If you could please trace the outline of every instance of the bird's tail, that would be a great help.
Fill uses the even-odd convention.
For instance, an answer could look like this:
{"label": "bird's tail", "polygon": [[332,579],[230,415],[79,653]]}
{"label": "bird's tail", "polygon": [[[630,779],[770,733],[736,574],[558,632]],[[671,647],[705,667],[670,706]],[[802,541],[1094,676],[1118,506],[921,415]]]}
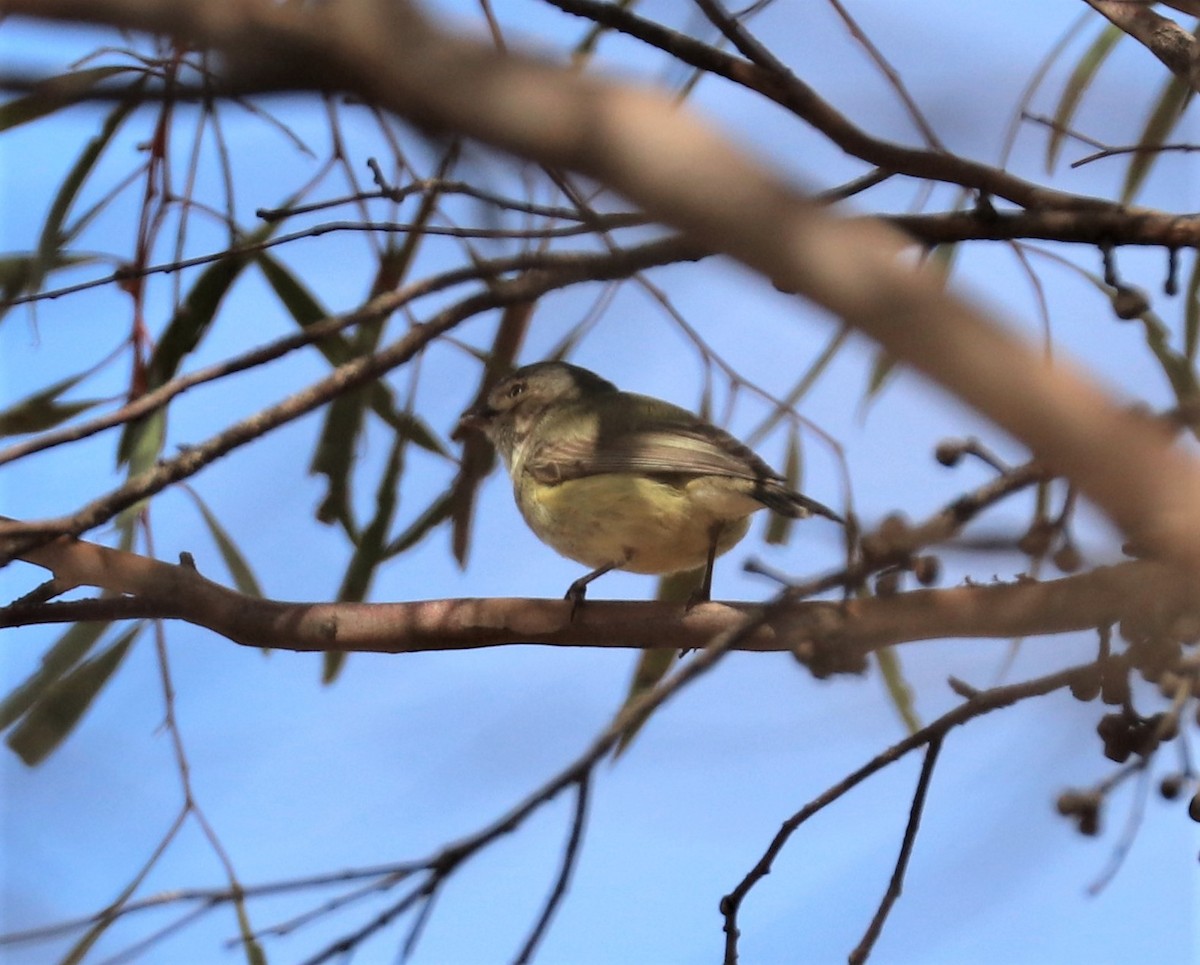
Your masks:
{"label": "bird's tail", "polygon": [[770,509],[790,518],[804,518],[811,515],[821,516],[844,526],[846,521],[838,514],[820,502],[790,489],[783,485],[772,480],[757,493],[756,497]]}

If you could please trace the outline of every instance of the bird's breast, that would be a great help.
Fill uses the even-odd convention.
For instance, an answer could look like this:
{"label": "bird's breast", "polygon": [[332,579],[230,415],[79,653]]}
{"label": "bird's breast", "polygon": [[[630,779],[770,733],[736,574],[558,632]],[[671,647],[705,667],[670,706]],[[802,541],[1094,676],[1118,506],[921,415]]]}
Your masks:
{"label": "bird's breast", "polygon": [[669,573],[704,566],[714,529],[719,527],[718,552],[724,552],[737,543],[747,532],[749,514],[761,505],[743,496],[734,497],[693,482],[678,486],[637,474],[608,474],[585,477],[551,485],[538,482],[525,473],[515,484],[516,500],[533,533],[563,555],[594,568],[628,559],[621,568],[640,573]]}

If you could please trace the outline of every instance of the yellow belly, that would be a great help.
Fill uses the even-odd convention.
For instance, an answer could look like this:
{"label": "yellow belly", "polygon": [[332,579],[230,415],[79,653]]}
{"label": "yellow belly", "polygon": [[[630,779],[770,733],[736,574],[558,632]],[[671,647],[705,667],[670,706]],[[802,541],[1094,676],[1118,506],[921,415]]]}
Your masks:
{"label": "yellow belly", "polygon": [[714,531],[718,531],[717,550],[721,554],[736,544],[748,530],[750,514],[762,505],[743,495],[726,491],[708,479],[699,479],[680,487],[637,476],[612,474],[582,478],[551,486],[537,483],[527,476],[514,488],[519,508],[534,533],[561,554],[593,568],[615,563],[629,571],[654,574],[675,572],[704,566]]}

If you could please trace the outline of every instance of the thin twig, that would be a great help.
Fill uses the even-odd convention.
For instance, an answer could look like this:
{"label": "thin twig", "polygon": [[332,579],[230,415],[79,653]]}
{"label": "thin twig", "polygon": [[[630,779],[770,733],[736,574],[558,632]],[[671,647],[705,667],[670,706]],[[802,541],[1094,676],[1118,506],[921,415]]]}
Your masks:
{"label": "thin twig", "polygon": [[738,959],[737,944],[739,933],[737,918],[741,906],[747,895],[771,870],[774,862],[794,832],[805,822],[871,776],[918,748],[940,739],[954,727],[993,711],[1010,706],[1020,701],[1068,687],[1076,680],[1094,672],[1095,663],[1088,663],[1020,683],[989,689],[966,701],[933,722],[891,746],[826,790],[785,821],[755,865],[721,902],[726,940],[724,965],[735,965]]}
{"label": "thin twig", "polygon": [[904,877],[919,827],[932,774],[944,740],[944,734],[933,737],[928,743],[899,855],[886,892],[860,943],[849,955],[849,962],[856,965],[866,960],[881,931],[891,909],[900,896]]}
{"label": "thin twig", "polygon": [[591,771],[585,771],[579,778],[570,836],[563,854],[559,872],[552,891],[536,923],[524,945],[514,960],[517,965],[523,965],[531,960],[538,944],[544,935],[555,911],[565,895],[570,878],[575,866],[586,823],[591,775]]}

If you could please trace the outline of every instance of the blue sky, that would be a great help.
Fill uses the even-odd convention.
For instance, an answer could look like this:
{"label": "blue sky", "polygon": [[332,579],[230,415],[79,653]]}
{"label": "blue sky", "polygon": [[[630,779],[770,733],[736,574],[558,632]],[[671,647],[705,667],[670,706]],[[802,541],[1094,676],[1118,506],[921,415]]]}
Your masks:
{"label": "blue sky", "polygon": [[[198,800],[246,884],[421,857],[493,820],[575,757],[618,708],[637,654],[521,646],[454,654],[353,655],[337,684],[322,687],[318,657],[278,652],[266,657],[187,625],[165,628],[180,724]],[[622,760],[598,769],[581,862],[538,960],[551,963],[710,963],[721,955],[719,898],[740,880],[787,816],[904,733],[877,675],[815,682],[786,655],[734,655],[658,713]],[[991,715],[948,737],[904,888],[872,959],[884,963],[1197,961],[1196,824],[1152,792],[1125,867],[1099,896],[1090,896],[1138,806],[1136,781],[1113,796],[1102,836],[1085,840],[1053,812],[1054,795],[1111,773],[1093,730],[1101,708],[1058,695]],[[94,911],[112,900],[153,849],[181,806],[151,636],[146,633],[75,734],[37,770],[0,752],[0,930],[20,929]],[[801,830],[742,910],[744,962],[842,962],[865,928],[890,876],[920,764],[914,756],[878,775]],[[1082,5],[1033,1],[1000,5],[858,3],[853,10],[894,63],[951,149],[994,162],[1019,89]],[[975,433],[1014,459],[1020,450],[937,391],[901,373],[869,409],[861,402],[874,354],[855,338],[804,403],[803,415],[843,444],[859,513],[870,522],[897,508],[918,519],[988,476],[980,465],[944,471],[931,457],[939,439]],[[320,422],[311,416],[207,468],[192,482],[246,552],[269,597],[325,601],[335,594],[349,553],[338,532],[310,522],[322,488],[304,469]],[[483,964],[512,957],[551,886],[571,816],[564,798],[473,860],[443,889],[414,961]],[[730,264],[713,260],[652,273],[679,311],[740,371],[781,394],[835,333],[832,321]],[[470,565],[459,571],[442,530],[383,570],[371,593],[375,601],[466,596],[559,596],[579,572],[524,529],[502,477],[483,486]],[[119,343],[129,329],[129,299],[105,290],[12,312],[0,324],[0,402],[81,369]],[[916,142],[902,111],[824,5],[775,5],[757,29],[813,85],[875,134]],[[629,284],[573,358],[628,388],[696,406],[702,385],[697,357],[658,304]],[[1059,349],[1093,367],[1115,390],[1162,406],[1169,395],[1134,326],[1120,326],[1088,283],[1051,263],[1038,262]],[[904,647],[902,661],[926,721],[954,705],[948,675],[982,685],[1038,675],[1089,658],[1095,641],[1082,635],[1025,642],[953,641]],[[101,113],[88,106],[0,138],[0,244],[6,252],[30,247],[53,191]],[[702,84],[694,103],[720,126],[803,183],[826,188],[862,171],[797,123],[716,83]],[[117,483],[111,435],[0,470],[0,512],[23,519],[61,514]],[[186,396],[172,420],[171,446],[196,441],[323,375],[327,365],[313,352]],[[302,178],[311,162],[251,116],[230,110],[227,134],[238,162],[239,210],[245,224]],[[1160,78],[1145,52],[1122,44],[1082,109],[1080,127],[1116,143],[1131,141]],[[761,546],[764,519],[716,571],[717,598],[766,599],[772,586],[739,571],[751,554],[791,573],[814,573],[837,563],[837,533],[823,521],[806,524],[787,548]],[[374,269],[362,239],[334,235],[290,245],[282,256],[333,311],[359,303]],[[1032,335],[1040,331],[1033,288],[1007,248],[978,246],[961,252],[952,281]],[[186,364],[194,368],[293,329],[259,277],[248,276],[232,295],[212,336]],[[477,363],[449,345],[426,353],[417,406],[446,435],[477,384]],[[152,507],[156,554],[165,560],[190,551],[207,576],[227,578],[189,498],[168,491]],[[170,848],[139,894],[222,883],[220,868],[193,823]],[[0,24],[0,58],[9,63],[65,65],[97,35]],[[221,909],[154,949],[146,961],[233,962],[234,917]],[[588,310],[596,290],[555,294],[540,303],[522,361],[538,359]],[[271,961],[297,961],[382,908],[376,900],[266,944]],[[8,630],[0,647],[0,689],[10,689],[35,667],[56,629]],[[1140,201],[1187,212],[1200,207],[1189,161],[1165,157]],[[553,46],[579,37],[579,24],[524,3],[503,10],[533,43]],[[453,472],[447,463],[416,455],[401,494],[402,519],[414,517]],[[806,491],[836,507],[841,499],[834,454],[806,436]],[[600,48],[606,70],[652,80],[660,62],[615,38]],[[1014,577],[1021,560],[947,557],[945,581]],[[1111,195],[1122,169],[1099,164],[1057,174],[1056,186]],[[301,135],[323,147],[323,111],[295,98],[270,105]],[[252,904],[253,924],[264,928],[329,898],[328,891]],[[97,249],[125,251],[132,236],[128,205],[96,223],[88,240]],[[101,961],[172,917],[153,911],[115,927],[98,948]],[[1079,542],[1091,563],[1117,559],[1114,536],[1086,509]],[[1120,252],[1122,272],[1149,287],[1166,273],[1162,253]],[[646,598],[653,579],[614,573],[593,587],[597,598]],[[463,173],[511,186],[517,165],[472,152]],[[393,962],[405,929],[389,928],[362,948],[357,962]],[[1042,180],[1043,135],[1023,133],[1013,168]],[[986,530],[1019,532],[1031,507],[1018,499],[989,515]],[[914,186],[889,185],[866,197],[862,210],[905,208]],[[78,395],[119,396],[128,371],[117,365],[82,386]],[[0,596],[11,600],[42,578],[30,567],[0,572]],[[171,281],[157,281],[148,301],[148,324],[160,331],[172,300]],[[346,134],[359,161],[376,149],[369,127],[351,110]],[[487,345],[496,319],[486,315],[455,333],[471,345]],[[377,472],[389,440],[376,427],[360,455]],[[740,399],[729,426],[747,433],[764,410]],[[132,162],[146,120],[120,146],[110,177]],[[47,962],[46,946],[4,949],[4,962]],[[220,233],[197,224],[189,242],[198,252],[219,247]],[[643,13],[687,26],[679,4],[651,3]],[[426,271],[458,253],[449,242],[428,246]],[[1182,306],[1155,291],[1157,311],[1177,327]],[[1065,71],[1057,68],[1038,104],[1048,112]],[[758,448],[779,466],[785,439],[776,434]],[[1080,265],[1099,271],[1093,252],[1073,253]],[[938,190],[930,209],[951,205],[953,192]],[[409,381],[402,369],[389,380],[401,397]]]}

